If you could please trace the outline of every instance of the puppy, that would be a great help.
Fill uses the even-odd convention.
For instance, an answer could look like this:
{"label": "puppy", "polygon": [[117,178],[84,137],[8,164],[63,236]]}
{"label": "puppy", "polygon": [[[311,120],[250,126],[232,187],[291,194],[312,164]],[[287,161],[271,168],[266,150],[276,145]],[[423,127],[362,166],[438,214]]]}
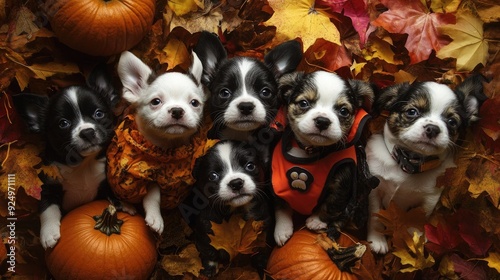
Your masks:
{"label": "puppy", "polygon": [[194,181],[191,172],[196,158],[205,153],[214,141],[208,141],[202,125],[204,103],[206,98],[201,83],[202,65],[195,53],[188,73],[169,72],[156,76],[150,68],[130,52],[122,52],[117,69],[123,88],[123,98],[131,104],[132,113],[127,115],[115,131],[115,135],[108,149],[108,179],[113,190],[119,199],[132,203],[142,203],[145,211],[145,220],[152,230],[161,234],[163,230],[164,224],[161,214],[161,208],[173,209],[187,196]]}
{"label": "puppy", "polygon": [[[269,207],[268,183],[265,177],[262,156],[252,144],[231,140],[224,140],[214,145],[204,157],[198,159],[194,175],[196,179],[195,192],[203,194],[205,202],[192,223],[195,239],[195,243],[199,251],[203,266],[202,274],[207,277],[211,277],[216,274],[219,263],[226,263],[230,262],[229,254],[223,250],[218,250],[211,246],[209,234],[214,234],[211,228],[212,222],[220,224],[224,221],[229,220],[232,215],[239,215],[246,221],[251,220],[264,222],[263,235],[271,222]],[[259,262],[259,257],[266,257],[257,253],[254,257],[257,267],[262,272],[266,265],[266,261]]]}
{"label": "puppy", "polygon": [[[294,73],[283,76],[280,80],[280,93],[284,99],[286,116],[288,121],[282,138],[275,148],[272,157],[272,184],[277,199],[275,213],[276,222],[274,236],[277,245],[282,246],[292,236],[294,229],[292,218],[293,211],[307,216],[306,227],[312,230],[327,229],[331,237],[336,238],[347,221],[359,213],[370,189],[362,184],[363,180],[357,180],[359,166],[365,166],[364,161],[358,152],[356,147],[363,131],[363,127],[370,117],[362,107],[374,98],[374,88],[366,82],[353,80],[345,81],[335,74],[323,71],[308,73]],[[362,223],[361,217],[358,222]]]}
{"label": "puppy", "polygon": [[105,179],[105,150],[113,136],[114,116],[112,110],[118,96],[112,84],[111,79],[103,67],[97,67],[88,78],[87,85],[70,86],[49,97],[40,95],[25,93],[14,96],[14,100],[17,110],[24,119],[30,131],[42,134],[45,141],[45,148],[42,156],[45,163],[57,165],[62,178],[59,182],[48,178],[41,173],[40,177],[43,181],[40,205],[40,218],[41,222],[40,241],[44,249],[55,246],[60,237],[60,221],[62,214],[67,212],[98,197],[107,198],[111,193]]}
{"label": "puppy", "polygon": [[211,33],[203,31],[194,50],[199,56],[204,68],[202,81],[207,87],[211,94],[208,104],[208,108],[213,122],[213,128],[210,133],[210,137],[221,139],[228,139],[246,141],[252,138],[264,142],[273,140],[268,127],[273,120],[279,106],[277,95],[277,78],[294,70],[302,59],[302,53],[300,43],[296,41],[289,41],[275,47],[265,56],[263,62],[251,57],[240,57],[228,58],[225,50],[219,39]]}
{"label": "puppy", "polygon": [[481,104],[485,99],[482,88],[483,77],[476,75],[467,79],[453,91],[447,86],[433,82],[407,83],[399,84],[386,88],[376,100],[375,105],[378,111],[388,111],[388,116],[382,134],[373,134],[367,143],[366,150],[367,160],[371,173],[380,179],[380,185],[369,195],[369,207],[370,215],[367,238],[373,251],[377,253],[387,253],[389,249],[385,236],[380,232],[385,228],[373,214],[387,207],[392,200],[402,209],[407,210],[413,207],[422,207],[429,217],[440,197],[442,189],[435,186],[437,177],[444,173],[446,169],[455,166],[453,154],[458,146],[458,142],[463,136],[468,125],[478,119],[478,111]]}

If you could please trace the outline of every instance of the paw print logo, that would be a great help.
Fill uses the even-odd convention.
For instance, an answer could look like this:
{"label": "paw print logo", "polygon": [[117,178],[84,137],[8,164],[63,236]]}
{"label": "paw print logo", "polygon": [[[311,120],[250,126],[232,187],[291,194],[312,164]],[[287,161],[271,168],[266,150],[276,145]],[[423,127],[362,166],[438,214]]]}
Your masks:
{"label": "paw print logo", "polygon": [[311,173],[308,171],[302,168],[297,167],[293,167],[287,171],[287,177],[289,184],[290,188],[303,192],[307,191],[313,181],[313,177]]}

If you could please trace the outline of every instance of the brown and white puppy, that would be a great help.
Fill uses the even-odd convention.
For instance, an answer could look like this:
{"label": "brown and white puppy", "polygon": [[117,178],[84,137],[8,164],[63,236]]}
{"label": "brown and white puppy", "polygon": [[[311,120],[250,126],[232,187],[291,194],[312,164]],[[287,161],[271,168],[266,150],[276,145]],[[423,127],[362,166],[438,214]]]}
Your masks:
{"label": "brown and white puppy", "polygon": [[486,98],[483,92],[483,76],[475,75],[467,79],[454,90],[445,85],[432,82],[423,82],[410,84],[406,83],[394,85],[383,90],[374,103],[378,111],[388,111],[388,116],[382,134],[373,134],[366,145],[366,152],[367,160],[371,173],[380,179],[380,185],[370,194],[369,203],[370,216],[368,230],[368,239],[371,243],[372,250],[377,253],[387,253],[389,249],[385,236],[381,232],[385,228],[374,214],[387,207],[392,200],[400,207],[405,210],[415,207],[422,207],[428,217],[432,213],[441,195],[442,188],[436,187],[436,179],[448,168],[455,166],[453,154],[459,146],[459,142],[463,137],[467,126],[478,119],[479,107]]}
{"label": "brown and white puppy", "polygon": [[272,181],[277,200],[275,212],[276,222],[274,236],[276,242],[280,247],[292,236],[294,228],[292,218],[293,211],[307,216],[306,225],[311,230],[327,229],[335,237],[348,221],[361,213],[363,196],[367,198],[367,190],[357,183],[358,166],[364,162],[356,150],[364,125],[370,116],[361,108],[368,101],[374,98],[374,90],[368,83],[354,80],[345,81],[335,74],[323,71],[308,73],[294,73],[286,75],[280,80],[280,93],[284,101],[287,120],[287,124],[281,140],[274,150],[272,160]]}

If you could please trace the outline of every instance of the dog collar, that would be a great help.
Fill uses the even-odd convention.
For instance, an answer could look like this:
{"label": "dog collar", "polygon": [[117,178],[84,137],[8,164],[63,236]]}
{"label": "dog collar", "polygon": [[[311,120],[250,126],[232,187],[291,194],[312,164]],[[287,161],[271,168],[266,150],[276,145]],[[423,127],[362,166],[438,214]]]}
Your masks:
{"label": "dog collar", "polygon": [[442,163],[438,156],[425,156],[417,153],[411,152],[395,145],[392,150],[391,156],[397,161],[403,171],[410,174],[420,173],[437,167]]}
{"label": "dog collar", "polygon": [[319,146],[308,146],[304,145],[300,142],[295,139],[295,143],[297,143],[298,147],[303,150],[309,155],[318,153],[325,149],[325,147]]}

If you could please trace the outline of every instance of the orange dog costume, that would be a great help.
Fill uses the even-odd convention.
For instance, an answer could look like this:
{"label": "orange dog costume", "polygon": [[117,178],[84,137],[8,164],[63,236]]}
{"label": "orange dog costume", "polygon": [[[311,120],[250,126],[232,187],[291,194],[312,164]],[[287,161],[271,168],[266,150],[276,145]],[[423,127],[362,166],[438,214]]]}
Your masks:
{"label": "orange dog costume", "polygon": [[148,186],[152,183],[157,183],[161,189],[161,208],[172,209],[178,206],[188,195],[195,180],[191,174],[196,159],[206,153],[217,141],[207,139],[208,126],[202,126],[201,130],[193,136],[190,143],[174,149],[165,150],[148,142],[138,130],[133,115],[127,115],[115,131],[115,135],[107,151],[108,168],[107,173],[108,180],[115,195],[121,200],[131,203],[140,203],[146,194]]}

